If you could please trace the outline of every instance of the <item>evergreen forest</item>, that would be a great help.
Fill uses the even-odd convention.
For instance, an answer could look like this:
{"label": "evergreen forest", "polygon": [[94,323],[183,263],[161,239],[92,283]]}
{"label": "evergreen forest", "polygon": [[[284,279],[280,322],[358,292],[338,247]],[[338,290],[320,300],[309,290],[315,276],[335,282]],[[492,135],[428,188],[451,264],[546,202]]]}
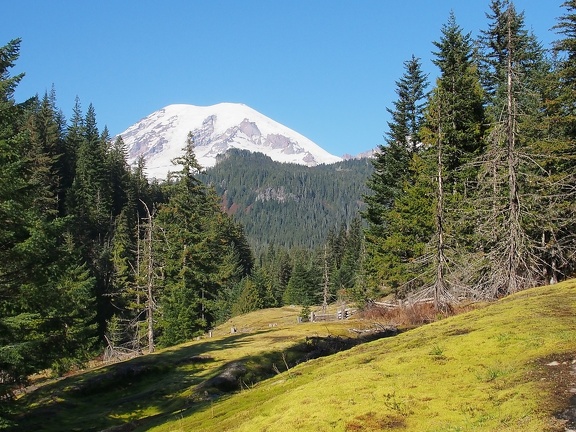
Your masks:
{"label": "evergreen forest", "polygon": [[215,167],[205,171],[196,160],[192,133],[182,145],[182,155],[173,161],[178,168],[162,182],[148,180],[144,159],[129,167],[125,144],[97,124],[95,106],[83,107],[78,97],[69,120],[58,107],[55,89],[15,102],[14,93],[24,74],[11,75],[20,53],[20,39],[13,39],[0,48],[0,358],[0,428],[9,424],[11,398],[32,374],[48,369],[56,376],[82,366],[95,357],[146,353],[195,338],[228,318],[260,308],[294,305],[305,307],[349,302],[361,307],[383,297],[431,301],[440,313],[462,299],[496,299],[533,286],[553,283],[575,276],[576,253],[576,0],[566,0],[554,31],[558,38],[551,48],[545,48],[511,0],[490,0],[484,28],[476,38],[459,26],[455,15],[450,13],[430,56],[438,71],[434,79],[423,72],[420,59],[407,53],[403,74],[394,84],[396,93],[384,139],[372,160],[354,160],[311,168],[277,164],[265,156],[236,150],[222,156]]}
{"label": "evergreen forest", "polygon": [[242,225],[254,253],[258,256],[271,244],[288,249],[296,248],[315,249],[323,245],[329,232],[338,226],[349,226],[363,206],[362,195],[368,192],[366,183],[374,168],[369,159],[353,159],[331,164],[312,167],[276,162],[264,154],[232,149],[220,157],[217,164],[199,175],[199,179],[213,187],[222,200],[223,209]]}

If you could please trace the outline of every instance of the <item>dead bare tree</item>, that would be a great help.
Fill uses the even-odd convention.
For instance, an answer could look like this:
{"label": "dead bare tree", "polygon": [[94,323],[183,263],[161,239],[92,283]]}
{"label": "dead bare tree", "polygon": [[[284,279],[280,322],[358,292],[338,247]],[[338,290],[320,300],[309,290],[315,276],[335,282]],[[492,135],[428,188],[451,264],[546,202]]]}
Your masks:
{"label": "dead bare tree", "polygon": [[[445,277],[446,267],[447,263],[445,254],[444,231],[444,188],[443,159],[442,126],[441,121],[438,121],[437,148],[437,165],[435,221],[436,225],[436,254],[435,258],[436,266],[436,276],[433,291],[435,309],[443,312],[446,308],[447,287]],[[441,117],[441,105],[439,103],[438,116]]]}
{"label": "dead bare tree", "polygon": [[[155,296],[155,287],[154,282],[156,277],[155,272],[155,264],[153,244],[154,222],[154,216],[146,203],[140,200],[146,212],[146,216],[141,219],[145,222],[141,227],[144,233],[142,243],[142,257],[138,256],[138,262],[137,266],[138,272],[137,276],[142,282],[142,292],[145,297],[145,307],[144,309],[146,314],[147,328],[148,352],[154,352],[155,347],[154,340],[154,316],[156,307]],[[144,262],[141,267],[142,261]]]}
{"label": "dead bare tree", "polygon": [[328,301],[330,297],[329,287],[330,279],[329,281],[328,262],[327,246],[325,243],[324,247],[323,266],[323,275],[322,286],[323,290],[322,292],[323,298],[322,309],[322,313],[325,314],[327,313]]}

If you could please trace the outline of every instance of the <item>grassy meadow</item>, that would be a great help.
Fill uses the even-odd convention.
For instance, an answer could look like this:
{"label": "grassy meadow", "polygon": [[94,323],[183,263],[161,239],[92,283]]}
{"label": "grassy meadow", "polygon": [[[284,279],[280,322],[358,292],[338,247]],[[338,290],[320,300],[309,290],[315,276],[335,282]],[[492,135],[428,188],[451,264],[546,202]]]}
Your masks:
{"label": "grassy meadow", "polygon": [[[576,387],[576,280],[528,290],[471,311],[405,331],[396,336],[365,343],[329,356],[307,360],[311,342],[317,337],[332,341],[358,337],[348,329],[370,328],[373,321],[356,319],[326,323],[296,323],[301,307],[287,307],[254,312],[234,319],[215,329],[212,338],[207,337],[155,353],[44,384],[20,397],[18,402],[23,413],[19,423],[22,430],[51,431],[343,431],[539,431],[565,431],[565,422],[557,417],[567,406]],[[229,370],[240,370],[237,389],[227,389],[214,379]],[[232,326],[237,327],[238,333],[229,333]]]}

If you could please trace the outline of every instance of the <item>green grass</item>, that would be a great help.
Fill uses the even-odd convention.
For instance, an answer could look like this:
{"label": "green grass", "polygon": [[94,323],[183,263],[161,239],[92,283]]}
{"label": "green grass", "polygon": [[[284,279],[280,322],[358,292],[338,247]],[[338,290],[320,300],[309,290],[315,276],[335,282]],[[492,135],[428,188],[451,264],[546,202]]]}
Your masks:
{"label": "green grass", "polygon": [[[302,357],[306,337],[350,334],[347,328],[371,324],[359,322],[295,324],[300,308],[286,308],[254,312],[217,328],[213,338],[196,341],[122,364],[107,367],[45,386],[19,400],[27,414],[22,420],[23,430],[53,431],[70,430],[97,430],[132,422],[127,430],[180,431],[361,431],[399,430],[414,431],[563,431],[553,416],[568,401],[557,369],[546,364],[553,360],[570,361],[576,357],[576,281],[569,281],[559,285],[527,290],[480,309],[410,330],[395,337],[363,344],[337,354],[294,365],[296,358]],[[242,379],[242,389],[231,394],[209,388],[198,392],[198,386],[235,360],[246,364],[247,372]],[[138,371],[132,376],[119,373],[126,364]],[[192,359],[201,355],[211,358],[200,363]],[[239,334],[229,335],[231,325],[238,327]]]}

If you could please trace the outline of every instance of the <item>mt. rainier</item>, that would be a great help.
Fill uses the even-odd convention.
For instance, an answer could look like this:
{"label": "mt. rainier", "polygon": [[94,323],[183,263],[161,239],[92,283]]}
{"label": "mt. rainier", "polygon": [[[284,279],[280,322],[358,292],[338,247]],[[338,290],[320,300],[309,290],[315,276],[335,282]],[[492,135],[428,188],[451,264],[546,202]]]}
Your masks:
{"label": "mt. rainier", "polygon": [[146,172],[149,177],[161,179],[166,178],[168,172],[178,170],[171,163],[172,159],[181,155],[189,132],[193,133],[196,156],[201,166],[207,168],[215,165],[217,156],[232,148],[264,153],[276,161],[294,163],[311,166],[336,162],[342,159],[327,152],[307,138],[267,117],[243,104],[223,103],[204,107],[182,104],[170,105],[149,115],[120,134],[128,148],[128,163],[133,164],[142,154],[146,162]]}

